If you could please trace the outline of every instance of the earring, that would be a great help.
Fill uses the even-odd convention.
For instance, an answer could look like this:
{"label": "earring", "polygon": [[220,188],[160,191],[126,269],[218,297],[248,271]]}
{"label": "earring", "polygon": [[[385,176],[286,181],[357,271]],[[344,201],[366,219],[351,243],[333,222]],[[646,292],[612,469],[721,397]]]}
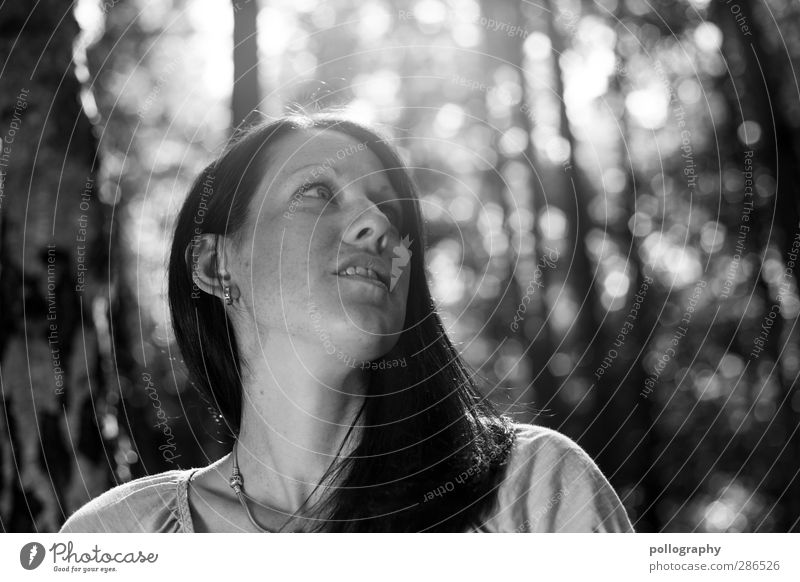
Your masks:
{"label": "earring", "polygon": [[223,292],[224,294],[225,303],[228,305],[232,305],[231,291],[229,286],[224,286]]}

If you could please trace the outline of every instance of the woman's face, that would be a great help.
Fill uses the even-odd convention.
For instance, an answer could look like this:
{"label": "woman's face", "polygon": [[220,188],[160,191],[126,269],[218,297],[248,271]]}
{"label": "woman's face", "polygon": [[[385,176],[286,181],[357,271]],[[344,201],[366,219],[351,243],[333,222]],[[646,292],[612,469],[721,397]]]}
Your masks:
{"label": "woman's face", "polygon": [[231,273],[240,288],[242,306],[254,320],[262,344],[272,334],[289,334],[294,345],[310,345],[343,362],[373,360],[383,355],[396,344],[404,323],[411,263],[408,243],[400,240],[401,204],[377,156],[355,138],[335,130],[297,130],[279,140],[268,152],[269,163],[260,186],[251,201],[241,243]]}

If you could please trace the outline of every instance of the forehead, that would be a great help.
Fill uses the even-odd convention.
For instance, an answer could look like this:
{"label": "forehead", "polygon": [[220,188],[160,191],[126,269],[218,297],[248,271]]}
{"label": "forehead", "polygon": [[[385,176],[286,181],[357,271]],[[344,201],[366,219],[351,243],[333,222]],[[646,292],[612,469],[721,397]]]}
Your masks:
{"label": "forehead", "polygon": [[269,189],[279,185],[299,171],[309,175],[333,172],[346,181],[364,180],[374,183],[386,183],[387,179],[383,166],[377,155],[370,150],[366,143],[340,131],[324,129],[305,129],[295,131],[282,138],[272,147],[268,156],[268,165],[264,177],[264,185]]}

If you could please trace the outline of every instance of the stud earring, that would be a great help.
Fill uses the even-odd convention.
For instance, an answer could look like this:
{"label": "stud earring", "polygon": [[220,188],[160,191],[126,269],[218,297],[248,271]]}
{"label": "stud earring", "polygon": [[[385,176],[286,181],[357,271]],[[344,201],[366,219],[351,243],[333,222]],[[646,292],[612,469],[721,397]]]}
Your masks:
{"label": "stud earring", "polygon": [[224,294],[225,303],[228,305],[232,305],[231,291],[229,286],[224,286],[223,292]]}

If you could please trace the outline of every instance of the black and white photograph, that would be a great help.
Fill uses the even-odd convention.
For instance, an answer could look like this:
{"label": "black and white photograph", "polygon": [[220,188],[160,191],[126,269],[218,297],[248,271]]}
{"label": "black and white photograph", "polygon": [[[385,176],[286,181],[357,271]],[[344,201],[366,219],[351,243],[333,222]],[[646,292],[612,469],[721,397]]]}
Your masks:
{"label": "black and white photograph", "polygon": [[[705,534],[800,533],[800,278],[800,4],[793,0],[5,0],[0,8],[0,532],[31,535],[10,547],[24,569],[81,561],[76,534],[142,533],[579,533],[658,534],[694,534],[698,537],[651,537],[640,563],[737,560],[706,545]],[[780,580],[777,560],[762,552],[750,570],[751,579]],[[34,534],[49,534],[65,544],[39,543]]]}

